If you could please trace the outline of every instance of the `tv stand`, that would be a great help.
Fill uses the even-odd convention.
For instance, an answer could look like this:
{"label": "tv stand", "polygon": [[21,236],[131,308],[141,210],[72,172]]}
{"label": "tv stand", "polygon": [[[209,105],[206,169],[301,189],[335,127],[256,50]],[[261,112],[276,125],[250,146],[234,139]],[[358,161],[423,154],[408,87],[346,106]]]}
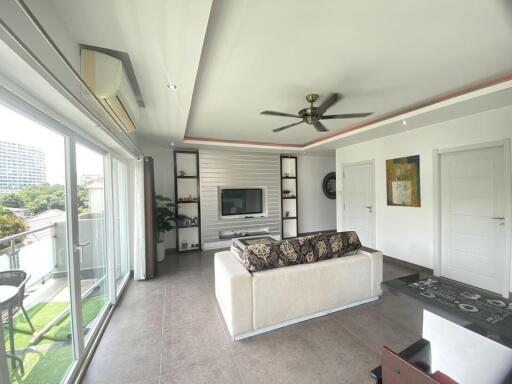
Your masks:
{"label": "tv stand", "polygon": [[248,228],[240,227],[238,228],[234,227],[233,229],[218,232],[218,241],[214,242],[210,242],[207,246],[207,250],[211,249],[215,249],[228,248],[232,245],[232,240],[238,238],[245,238],[263,236],[271,236],[279,241],[280,237],[279,233],[271,232],[270,227],[262,227]]}
{"label": "tv stand", "polygon": [[245,237],[258,236],[270,235],[270,232],[267,230],[260,230],[256,231],[252,230],[254,231],[240,231],[220,232],[219,235],[219,239],[224,240],[229,240],[235,238]]}

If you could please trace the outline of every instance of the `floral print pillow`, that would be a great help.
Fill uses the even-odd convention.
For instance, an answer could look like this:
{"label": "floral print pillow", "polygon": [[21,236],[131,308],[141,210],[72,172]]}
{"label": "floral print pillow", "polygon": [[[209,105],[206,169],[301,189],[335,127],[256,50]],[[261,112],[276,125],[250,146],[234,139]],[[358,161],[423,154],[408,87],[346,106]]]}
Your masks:
{"label": "floral print pillow", "polygon": [[301,237],[297,238],[284,240],[270,244],[255,244],[247,246],[244,250],[241,256],[242,263],[247,270],[252,272],[292,265],[311,263],[318,261],[354,254],[361,246],[358,236],[354,231],[347,232],[331,233]]}

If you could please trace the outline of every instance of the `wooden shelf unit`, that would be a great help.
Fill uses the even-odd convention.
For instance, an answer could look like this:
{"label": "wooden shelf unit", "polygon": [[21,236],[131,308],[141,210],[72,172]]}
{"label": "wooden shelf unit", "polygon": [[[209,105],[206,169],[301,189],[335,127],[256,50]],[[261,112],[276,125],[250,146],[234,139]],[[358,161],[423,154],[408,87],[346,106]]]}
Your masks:
{"label": "wooden shelf unit", "polygon": [[[281,198],[281,237],[282,239],[298,237],[298,188],[297,157],[289,155],[280,155],[280,176]],[[283,190],[290,190],[291,196],[283,196]],[[289,211],[289,215],[287,218],[284,212]]]}
{"label": "wooden shelf unit", "polygon": [[[197,223],[188,225],[184,224],[176,224],[176,246],[177,252],[187,252],[201,249],[201,221],[200,192],[199,153],[195,150],[174,150],[174,180],[176,208],[176,221],[179,222],[178,215],[192,211],[195,203],[197,206]],[[189,181],[196,180],[195,186],[188,185],[187,192],[198,200],[179,201],[179,197],[186,198],[189,196],[183,196],[183,190],[186,186],[182,183],[188,183]],[[187,169],[195,172],[195,175],[179,175],[180,171],[183,171],[182,166],[186,166]],[[181,242],[185,239],[188,243],[188,248],[183,248]],[[196,234],[189,233],[195,228]],[[196,244],[198,246],[191,246]]]}

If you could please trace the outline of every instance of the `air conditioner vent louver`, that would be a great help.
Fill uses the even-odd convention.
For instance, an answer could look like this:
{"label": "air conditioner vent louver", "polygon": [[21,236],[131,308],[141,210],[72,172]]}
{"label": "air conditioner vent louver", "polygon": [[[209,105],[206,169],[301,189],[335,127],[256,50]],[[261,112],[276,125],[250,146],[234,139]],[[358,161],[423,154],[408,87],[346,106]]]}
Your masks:
{"label": "air conditioner vent louver", "polygon": [[[136,123],[138,116],[138,107],[136,99],[127,76],[123,68],[122,62],[116,58],[99,52],[83,48],[81,51],[81,69],[82,77],[101,102],[123,128],[127,132],[134,132],[136,129]],[[92,97],[86,89],[82,89],[83,94]]]}

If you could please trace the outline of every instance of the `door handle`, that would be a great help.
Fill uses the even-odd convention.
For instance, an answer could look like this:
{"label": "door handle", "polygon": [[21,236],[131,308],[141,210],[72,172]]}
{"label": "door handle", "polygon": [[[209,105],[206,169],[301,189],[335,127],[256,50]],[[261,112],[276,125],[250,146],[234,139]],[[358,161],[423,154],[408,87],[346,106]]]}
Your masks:
{"label": "door handle", "polygon": [[372,207],[373,206],[367,206],[364,208],[370,209],[371,211]]}
{"label": "door handle", "polygon": [[505,220],[505,217],[492,217],[489,219],[498,220]]}
{"label": "door handle", "polygon": [[87,241],[87,242],[80,244],[80,243],[75,246],[75,248],[79,251],[80,257],[80,263],[84,262],[83,261],[83,248],[91,244],[91,241]]}
{"label": "door handle", "polygon": [[91,244],[91,241],[87,241],[87,242],[80,244],[80,243],[76,245],[77,250],[78,249],[81,249]]}

